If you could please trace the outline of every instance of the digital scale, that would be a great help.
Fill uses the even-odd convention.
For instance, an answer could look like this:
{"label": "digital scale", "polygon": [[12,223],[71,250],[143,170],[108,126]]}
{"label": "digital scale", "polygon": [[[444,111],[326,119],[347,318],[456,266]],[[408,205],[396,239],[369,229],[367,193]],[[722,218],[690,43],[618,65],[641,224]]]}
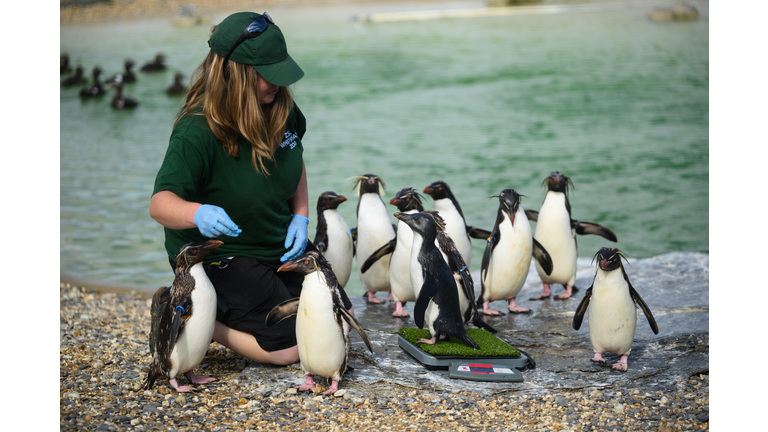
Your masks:
{"label": "digital scale", "polygon": [[475,357],[453,356],[436,356],[426,352],[402,336],[398,334],[398,344],[403,350],[430,370],[448,369],[449,378],[479,381],[506,382],[524,382],[522,371],[529,367],[535,367],[535,362],[525,353],[521,351],[518,357]]}

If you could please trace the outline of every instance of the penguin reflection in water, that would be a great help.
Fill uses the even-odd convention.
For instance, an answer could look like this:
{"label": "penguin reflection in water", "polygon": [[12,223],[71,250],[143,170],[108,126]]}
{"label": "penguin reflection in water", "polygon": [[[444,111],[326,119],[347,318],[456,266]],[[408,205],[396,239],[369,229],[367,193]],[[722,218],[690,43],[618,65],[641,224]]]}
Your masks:
{"label": "penguin reflection in water", "polygon": [[343,375],[347,369],[350,345],[349,334],[350,325],[356,330],[365,343],[368,349],[373,352],[370,341],[360,325],[345,307],[340,293],[341,288],[329,263],[321,254],[315,251],[305,253],[295,260],[284,263],[277,271],[292,271],[305,274],[300,297],[288,300],[274,307],[266,317],[266,324],[271,327],[286,318],[296,314],[296,337],[301,368],[306,373],[306,381],[298,390],[311,390],[315,388],[314,374],[332,379],[332,385],[322,394],[327,395],[336,392]]}
{"label": "penguin reflection in water", "polygon": [[452,336],[475,349],[480,349],[479,345],[466,334],[454,274],[435,243],[439,229],[444,229],[443,223],[437,214],[424,212],[410,214],[396,212],[395,217],[408,225],[414,233],[412,248],[410,272],[412,285],[421,287],[414,308],[414,320],[419,328],[423,328],[426,320],[432,339],[419,339],[418,343],[435,344]]}
{"label": "penguin reflection in water", "polygon": [[171,386],[179,392],[193,391],[193,387],[177,385],[176,376],[183,372],[192,383],[199,384],[211,382],[214,378],[207,376],[195,376],[191,369],[200,364],[206,353],[212,338],[216,318],[217,300],[215,290],[201,264],[211,251],[224,243],[218,240],[209,240],[204,243],[188,243],[183,246],[176,258],[175,279],[169,290],[161,287],[153,298],[153,313],[150,334],[150,350],[153,356],[143,389],[151,389],[157,379],[161,377],[169,378]]}
{"label": "penguin reflection in water", "polygon": [[591,361],[596,362],[607,363],[601,355],[609,351],[620,355],[621,359],[611,367],[621,371],[627,371],[627,358],[630,353],[636,327],[637,315],[636,304],[642,309],[654,334],[658,334],[658,326],[649,308],[631,284],[621,262],[621,258],[627,259],[617,248],[604,248],[597,252],[594,257],[597,261],[597,270],[591,287],[586,290],[584,297],[576,310],[572,325],[575,330],[579,330],[586,311],[589,306],[589,335],[595,354]]}

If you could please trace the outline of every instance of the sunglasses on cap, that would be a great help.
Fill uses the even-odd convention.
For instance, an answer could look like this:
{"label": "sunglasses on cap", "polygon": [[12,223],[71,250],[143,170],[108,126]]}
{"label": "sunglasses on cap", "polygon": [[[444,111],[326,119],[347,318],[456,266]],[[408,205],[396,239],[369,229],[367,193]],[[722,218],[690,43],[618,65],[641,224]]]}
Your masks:
{"label": "sunglasses on cap", "polygon": [[225,64],[238,46],[246,40],[257,37],[263,33],[267,28],[268,22],[274,25],[275,24],[272,18],[265,12],[262,15],[254,19],[244,30],[226,56],[223,64]]}

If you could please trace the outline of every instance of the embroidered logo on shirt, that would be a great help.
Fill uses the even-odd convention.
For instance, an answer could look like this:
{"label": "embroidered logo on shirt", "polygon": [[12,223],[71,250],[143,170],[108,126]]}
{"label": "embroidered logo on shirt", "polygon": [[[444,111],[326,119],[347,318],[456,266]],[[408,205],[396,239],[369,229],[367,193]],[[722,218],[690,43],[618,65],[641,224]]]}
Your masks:
{"label": "embroidered logo on shirt", "polygon": [[296,139],[297,140],[298,139],[298,135],[289,131],[286,131],[284,135],[284,140],[280,145],[281,148],[288,146],[292,149],[297,145]]}

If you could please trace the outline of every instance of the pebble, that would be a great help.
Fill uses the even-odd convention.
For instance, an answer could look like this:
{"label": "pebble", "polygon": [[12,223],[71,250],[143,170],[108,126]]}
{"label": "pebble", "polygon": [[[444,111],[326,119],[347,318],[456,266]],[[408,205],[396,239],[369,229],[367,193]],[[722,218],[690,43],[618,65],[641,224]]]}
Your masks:
{"label": "pebble", "polygon": [[[378,385],[341,388],[331,396],[296,390],[293,386],[303,381],[303,374],[296,369],[296,382],[279,383],[241,372],[242,358],[219,344],[212,343],[203,365],[196,368],[195,373],[215,376],[216,382],[195,386],[195,393],[180,393],[169,387],[167,380],[159,380],[151,390],[141,390],[150,358],[147,345],[150,302],[136,294],[96,294],[74,287],[62,286],[60,290],[60,321],[63,334],[60,345],[60,430],[174,431],[277,430],[353,430],[357,431],[416,430],[508,430],[512,424],[519,430],[555,430],[580,432],[590,430],[709,430],[709,375],[698,374],[671,386],[652,390],[627,388],[620,391],[589,389],[533,394],[506,393],[487,396],[465,391],[455,393],[433,390],[394,388]],[[95,310],[104,311],[103,317],[94,314],[92,319],[85,321],[79,318]],[[409,424],[402,428],[404,417]],[[80,336],[74,337],[75,327]]]}

